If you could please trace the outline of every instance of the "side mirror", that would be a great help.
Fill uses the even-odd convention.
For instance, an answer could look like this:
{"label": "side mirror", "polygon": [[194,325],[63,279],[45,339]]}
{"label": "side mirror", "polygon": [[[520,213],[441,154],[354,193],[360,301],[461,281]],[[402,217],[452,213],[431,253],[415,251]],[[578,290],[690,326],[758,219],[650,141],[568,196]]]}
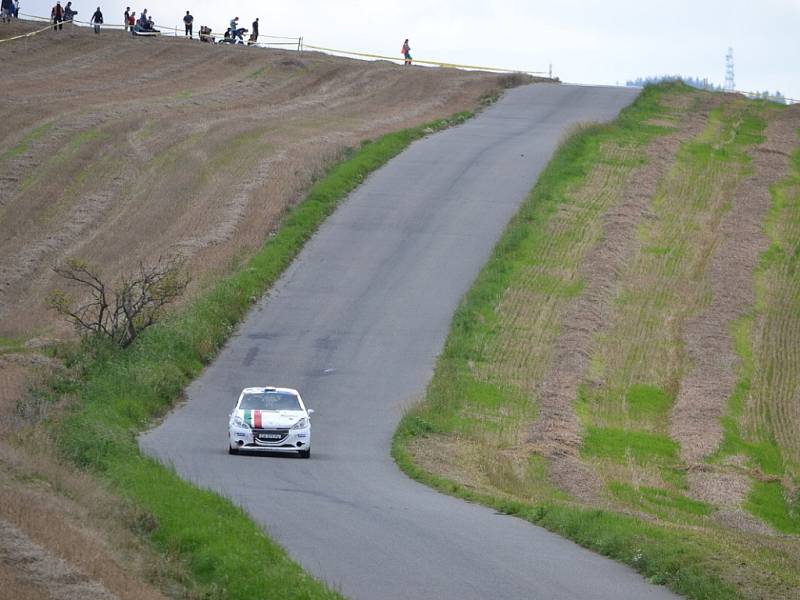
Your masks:
{"label": "side mirror", "polygon": [[310,416],[315,413],[314,409],[307,409],[307,414]]}

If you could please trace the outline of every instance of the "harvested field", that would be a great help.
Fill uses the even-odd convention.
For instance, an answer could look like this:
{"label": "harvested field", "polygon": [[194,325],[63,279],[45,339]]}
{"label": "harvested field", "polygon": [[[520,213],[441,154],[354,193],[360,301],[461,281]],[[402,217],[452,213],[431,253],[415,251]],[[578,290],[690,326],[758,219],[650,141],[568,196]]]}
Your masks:
{"label": "harvested field", "polygon": [[[181,39],[141,39],[110,31],[96,37],[89,29],[69,28],[0,47],[0,82],[5,100],[0,110],[0,293],[0,336],[29,335],[58,329],[42,300],[56,282],[50,267],[67,256],[83,257],[111,275],[162,255],[179,253],[188,258],[196,291],[260,246],[284,214],[331,162],[364,141],[385,133],[474,108],[504,85],[504,76],[438,69],[404,68],[383,62],[369,63],[309,53],[239,47],[219,47]],[[3,28],[9,35],[31,25],[15,24]]]}
{"label": "harvested field", "polygon": [[797,270],[800,212],[800,110],[667,85],[644,94],[616,125],[580,133],[549,167],[511,231],[463,307],[424,403],[406,418],[398,436],[398,456],[414,460],[410,472],[444,490],[479,499],[544,524],[651,574],[663,556],[672,555],[667,581],[684,567],[711,579],[675,588],[692,597],[794,598],[800,593],[800,486],[797,442],[800,429],[800,312]]}

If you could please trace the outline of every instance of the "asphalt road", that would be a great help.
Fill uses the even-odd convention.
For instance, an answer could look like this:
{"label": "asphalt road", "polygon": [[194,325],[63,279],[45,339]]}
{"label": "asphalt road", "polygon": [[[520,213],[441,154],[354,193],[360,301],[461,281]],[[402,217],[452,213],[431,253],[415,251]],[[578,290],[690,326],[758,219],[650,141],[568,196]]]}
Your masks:
{"label": "asphalt road", "polygon": [[[422,397],[449,328],[452,313],[560,141],[575,123],[609,120],[636,97],[636,90],[542,84],[513,89],[498,103],[468,123],[417,142],[366,181],[321,228],[268,296],[254,309],[214,363],[188,388],[188,402],[140,440],[143,450],[174,466],[184,478],[226,495],[241,505],[307,569],[354,599],[672,598],[664,588],[649,585],[631,570],[524,521],[438,493],[405,477],[390,458],[391,437],[405,407]],[[226,419],[242,386],[273,385],[298,387],[307,405],[314,408],[312,459],[226,455]]]}

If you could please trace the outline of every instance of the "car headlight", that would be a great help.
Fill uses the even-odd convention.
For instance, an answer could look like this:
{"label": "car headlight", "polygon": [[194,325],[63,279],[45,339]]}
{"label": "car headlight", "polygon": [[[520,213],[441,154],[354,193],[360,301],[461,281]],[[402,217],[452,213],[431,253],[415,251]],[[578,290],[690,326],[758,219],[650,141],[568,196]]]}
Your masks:
{"label": "car headlight", "polygon": [[240,416],[237,415],[232,418],[231,423],[235,426],[241,428],[247,429],[251,429],[250,425],[243,420]]}
{"label": "car headlight", "polygon": [[305,417],[303,417],[294,424],[291,428],[293,430],[300,429],[304,429],[308,427],[308,419]]}

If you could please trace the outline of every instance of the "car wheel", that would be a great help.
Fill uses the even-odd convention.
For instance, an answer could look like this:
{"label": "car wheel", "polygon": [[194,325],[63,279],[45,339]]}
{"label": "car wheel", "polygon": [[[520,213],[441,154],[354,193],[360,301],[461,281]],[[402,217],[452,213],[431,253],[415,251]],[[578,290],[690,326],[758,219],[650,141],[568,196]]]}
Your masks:
{"label": "car wheel", "polygon": [[235,455],[239,454],[239,449],[237,448],[235,448],[229,444],[228,451],[229,454],[231,455]]}
{"label": "car wheel", "polygon": [[300,458],[302,458],[306,459],[310,458],[311,452],[310,447],[309,449],[301,450],[300,449],[299,454]]}

